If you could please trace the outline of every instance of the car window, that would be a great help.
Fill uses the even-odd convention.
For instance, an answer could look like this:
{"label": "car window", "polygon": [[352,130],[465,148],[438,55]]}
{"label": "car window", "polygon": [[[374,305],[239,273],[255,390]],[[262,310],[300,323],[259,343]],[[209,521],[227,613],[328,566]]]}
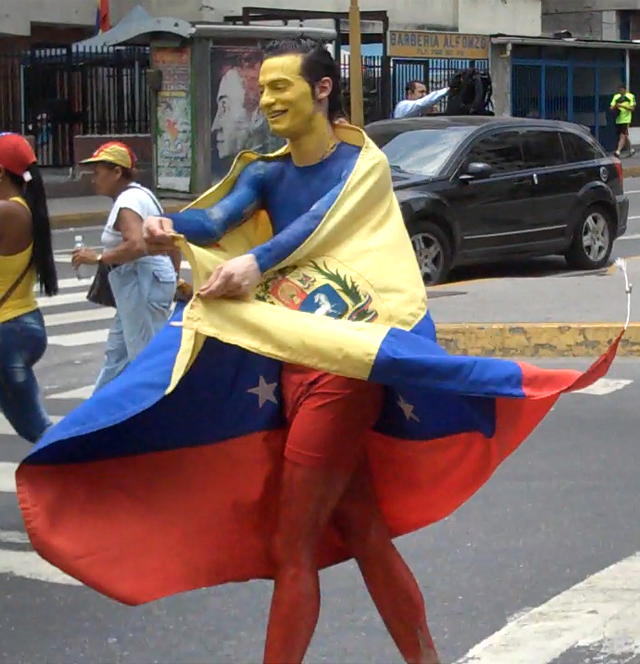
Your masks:
{"label": "car window", "polygon": [[539,129],[525,129],[522,134],[522,146],[525,165],[525,168],[541,168],[559,165],[565,163],[563,147],[559,132]]}
{"label": "car window", "polygon": [[451,155],[464,139],[474,130],[471,126],[458,127],[438,128],[410,131],[397,135],[382,148],[392,168],[429,177],[438,175],[440,171]]}
{"label": "car window", "polygon": [[563,132],[561,136],[565,151],[567,161],[571,163],[589,161],[596,159],[600,159],[605,156],[600,148],[589,140],[573,133]]}
{"label": "car window", "polygon": [[521,147],[520,132],[516,131],[502,131],[481,138],[472,146],[466,159],[466,163],[478,162],[485,163],[491,166],[495,174],[506,173],[521,170],[524,164]]}

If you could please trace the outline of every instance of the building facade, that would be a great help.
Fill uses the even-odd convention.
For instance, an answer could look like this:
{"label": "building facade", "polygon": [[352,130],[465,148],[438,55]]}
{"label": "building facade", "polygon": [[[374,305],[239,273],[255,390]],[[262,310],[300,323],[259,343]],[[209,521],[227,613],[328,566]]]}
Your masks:
{"label": "building facade", "polygon": [[565,30],[571,32],[573,37],[594,39],[608,41],[620,40],[627,41],[640,40],[640,0],[542,0],[542,29],[544,34],[551,34]]}
{"label": "building facade", "polygon": [[[541,31],[542,0],[393,0],[360,0],[361,11],[387,10],[391,28],[415,30],[446,30],[476,34],[504,33],[537,36]],[[3,0],[0,4],[0,36],[29,37],[36,31],[39,35],[44,27],[51,35],[62,29],[77,28],[91,32],[96,22],[96,3],[92,0]],[[222,22],[228,17],[241,15],[244,3],[240,0],[180,0],[110,0],[112,23],[116,23],[138,4],[155,16],[169,16],[192,22]],[[247,7],[263,6],[271,10],[320,10],[330,12],[347,12],[349,4],[348,0],[324,0],[321,4],[314,0],[247,0]],[[306,27],[325,27],[308,23]]]}

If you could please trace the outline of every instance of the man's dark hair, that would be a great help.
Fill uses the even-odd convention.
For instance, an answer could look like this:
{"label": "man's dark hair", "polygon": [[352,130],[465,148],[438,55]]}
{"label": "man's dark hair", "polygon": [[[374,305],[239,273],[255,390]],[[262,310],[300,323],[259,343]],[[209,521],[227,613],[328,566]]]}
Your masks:
{"label": "man's dark hair", "polygon": [[303,57],[301,68],[301,74],[313,90],[315,85],[326,76],[332,80],[332,90],[328,98],[328,115],[331,122],[341,117],[345,117],[340,81],[341,76],[340,67],[321,42],[316,40],[300,38],[293,38],[274,41],[268,44],[264,50],[265,54],[265,59],[285,55],[299,55]]}
{"label": "man's dark hair", "polygon": [[425,84],[421,81],[416,79],[417,80],[412,80],[406,83],[405,90],[406,94],[409,94],[415,91],[416,87],[419,85],[423,85]]}

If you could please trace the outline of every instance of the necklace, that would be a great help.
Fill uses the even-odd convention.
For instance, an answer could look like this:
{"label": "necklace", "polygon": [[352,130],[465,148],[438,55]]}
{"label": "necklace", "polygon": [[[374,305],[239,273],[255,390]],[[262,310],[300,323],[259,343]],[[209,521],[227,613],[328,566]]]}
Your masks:
{"label": "necklace", "polygon": [[323,156],[322,159],[323,160],[327,159],[336,149],[340,141],[336,140],[334,140],[329,146],[327,150]]}

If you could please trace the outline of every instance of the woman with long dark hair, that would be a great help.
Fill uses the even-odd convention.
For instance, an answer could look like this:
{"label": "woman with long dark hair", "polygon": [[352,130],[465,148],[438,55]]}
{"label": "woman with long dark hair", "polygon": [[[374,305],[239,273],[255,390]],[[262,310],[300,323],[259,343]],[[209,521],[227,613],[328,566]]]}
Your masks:
{"label": "woman with long dark hair", "polygon": [[45,410],[33,368],[43,355],[47,346],[47,336],[43,316],[38,306],[34,291],[37,283],[41,294],[52,296],[58,293],[58,283],[53,253],[50,224],[43,181],[37,165],[36,155],[27,140],[19,134],[3,133],[0,137],[0,409],[19,435],[30,442],[35,443],[52,423]]}

